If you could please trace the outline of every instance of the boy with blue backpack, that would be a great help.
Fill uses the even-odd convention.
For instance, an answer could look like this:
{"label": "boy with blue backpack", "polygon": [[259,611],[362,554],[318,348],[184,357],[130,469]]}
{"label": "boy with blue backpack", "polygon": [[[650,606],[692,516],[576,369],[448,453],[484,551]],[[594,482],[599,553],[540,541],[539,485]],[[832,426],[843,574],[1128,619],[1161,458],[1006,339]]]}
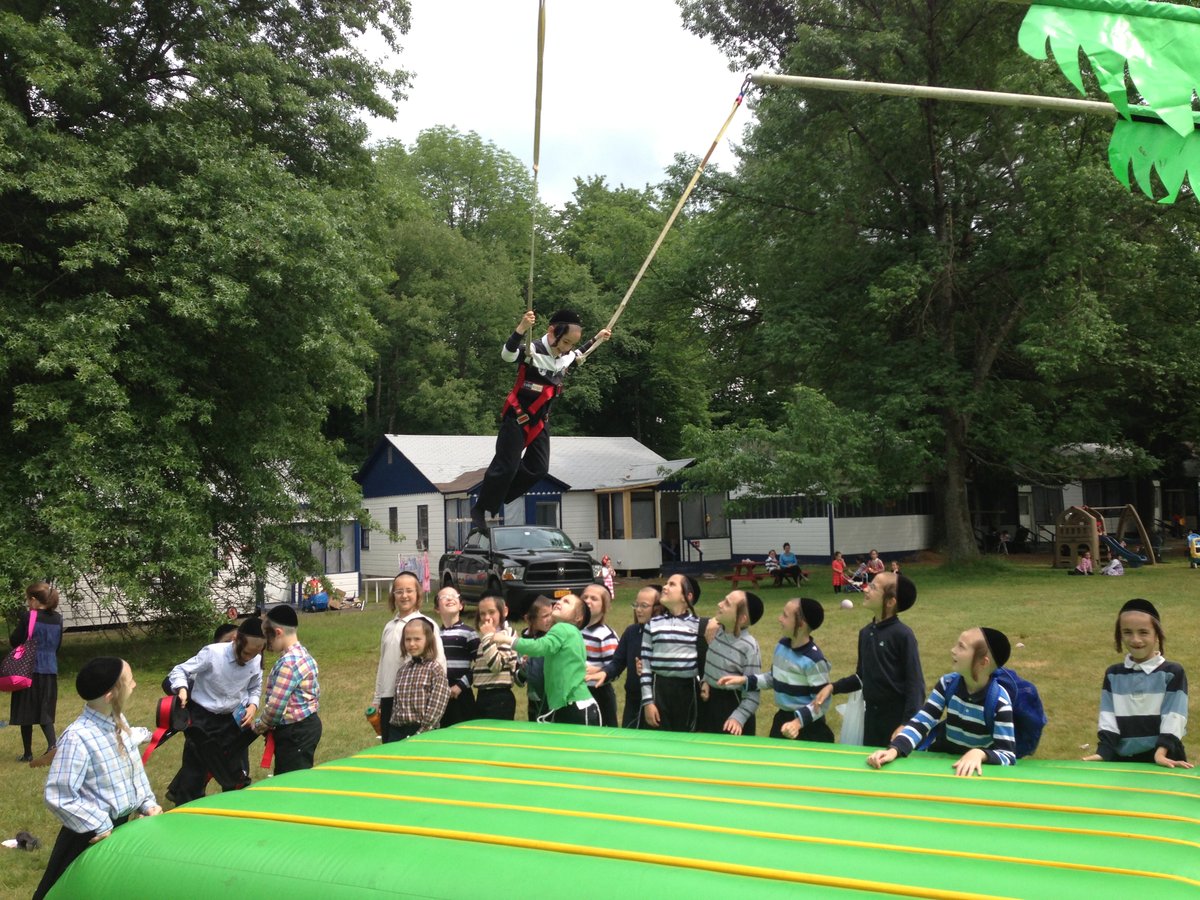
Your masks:
{"label": "boy with blue backpack", "polygon": [[[923,707],[893,739],[888,748],[874,752],[867,759],[868,766],[878,768],[917,749],[961,754],[954,764],[955,773],[960,776],[980,774],[983,764],[1008,765],[1035,749],[1045,720],[1035,687],[1003,667],[1010,657],[1011,645],[1004,633],[992,628],[972,628],[962,633],[951,651],[955,670],[941,677]],[[1017,704],[1021,707],[1019,717],[1013,713]]]}

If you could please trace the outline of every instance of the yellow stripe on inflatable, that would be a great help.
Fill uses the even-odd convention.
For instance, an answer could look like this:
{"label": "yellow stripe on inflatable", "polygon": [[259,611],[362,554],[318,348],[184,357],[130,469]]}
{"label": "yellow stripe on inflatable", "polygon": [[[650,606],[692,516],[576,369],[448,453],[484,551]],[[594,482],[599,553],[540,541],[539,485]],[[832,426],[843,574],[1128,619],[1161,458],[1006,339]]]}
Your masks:
{"label": "yellow stripe on inflatable", "polygon": [[[329,764],[321,766],[323,770],[414,778],[423,778],[580,791],[590,793],[610,793],[630,796],[686,800],[814,813],[946,824],[959,826],[1045,832],[1157,842],[1200,849],[1200,842],[1171,837],[1132,832],[981,820],[973,820],[893,812],[858,810],[772,801],[724,797],[710,797],[685,793],[641,790],[507,777],[388,769],[372,767]],[[384,797],[399,796],[384,794]],[[439,760],[448,763],[455,761]]]}
{"label": "yellow stripe on inflatable", "polygon": [[267,784],[258,790],[314,795],[369,798],[464,808],[521,812],[542,815],[653,826],[716,834],[740,835],[796,843],[906,853],[917,855],[954,858],[1119,875],[1132,877],[1163,879],[1200,887],[1200,881],[1177,875],[1133,869],[936,848],[926,848],[890,843],[809,836],[635,816],[452,798],[440,798],[335,789],[279,787]]}
{"label": "yellow stripe on inflatable", "polygon": [[[495,748],[536,750],[569,753],[585,753],[686,762],[721,763],[729,762],[729,758],[668,754],[641,753],[613,750],[522,744],[463,741],[453,741],[434,738],[425,742],[469,746],[483,746]],[[991,782],[1038,785],[1078,789],[1135,793],[1139,795],[1158,795],[1176,797],[1176,792],[1158,789],[1126,786],[1085,784],[1047,780],[1010,778],[989,773],[986,780]],[[756,760],[739,760],[739,765],[782,768],[813,771],[827,771],[846,772],[845,767]],[[894,768],[883,773],[886,777],[950,779],[956,779],[962,776],[948,773],[913,772]]]}
{"label": "yellow stripe on inflatable", "polygon": [[[1199,818],[1145,811],[1132,811],[976,798],[937,796],[917,793],[908,793],[774,783],[628,772],[568,766],[555,766],[495,760],[488,760],[487,764],[493,767],[576,773],[608,777],[754,788],[882,799],[894,799],[921,802],[1045,811],[1115,817],[1183,822],[1189,824],[1200,824]],[[354,757],[361,759],[381,759],[447,762],[445,757],[409,755],[394,755],[372,752]],[[451,744],[468,742],[425,740],[422,744]],[[559,749],[555,748],[535,747],[539,750]]]}
{"label": "yellow stripe on inflatable", "polygon": [[935,900],[1018,900],[1007,896],[943,890],[836,876],[829,876],[629,850],[621,850],[493,834],[417,826],[359,822],[351,820],[187,805],[173,810],[171,814],[192,815],[247,819],[425,837],[462,842],[489,844],[524,849],[700,870],[724,874],[819,886]]}

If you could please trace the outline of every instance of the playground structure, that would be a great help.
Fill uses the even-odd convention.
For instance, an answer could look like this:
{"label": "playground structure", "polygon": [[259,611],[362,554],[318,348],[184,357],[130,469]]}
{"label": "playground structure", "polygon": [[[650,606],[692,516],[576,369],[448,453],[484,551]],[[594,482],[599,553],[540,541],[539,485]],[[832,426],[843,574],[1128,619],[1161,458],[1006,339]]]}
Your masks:
{"label": "playground structure", "polygon": [[[1157,561],[1152,542],[1139,515],[1132,504],[1116,507],[1070,506],[1060,514],[1056,523],[1053,562],[1054,568],[1074,568],[1076,556],[1086,550],[1090,551],[1096,566],[1101,567],[1114,557],[1120,558],[1124,564],[1132,568],[1147,564],[1154,565]],[[1107,532],[1104,513],[1118,511],[1119,515],[1116,530],[1111,534]],[[1126,537],[1134,535],[1143,552],[1139,553],[1124,544]]]}

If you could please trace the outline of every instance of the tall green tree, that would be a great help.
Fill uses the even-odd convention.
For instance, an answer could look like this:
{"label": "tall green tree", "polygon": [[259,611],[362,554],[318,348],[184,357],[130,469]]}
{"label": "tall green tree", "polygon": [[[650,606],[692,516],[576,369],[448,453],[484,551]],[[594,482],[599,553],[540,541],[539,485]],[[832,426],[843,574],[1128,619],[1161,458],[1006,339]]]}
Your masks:
{"label": "tall green tree", "polygon": [[375,28],[391,43],[407,28],[408,4],[394,0],[350,0],[336,4],[271,2],[251,4],[165,0],[158,3],[9,3],[0,13],[0,354],[0,570],[7,594],[34,577],[96,577],[138,611],[204,618],[214,572],[230,559],[245,578],[262,577],[270,565],[305,567],[316,524],[352,516],[358,505],[350,473],[321,429],[329,405],[361,403],[375,325],[364,300],[381,289],[362,112],[389,115],[406,77],[369,63],[355,47],[356,36]]}
{"label": "tall green tree", "polygon": [[[935,485],[944,546],[955,557],[976,553],[968,507],[971,478],[998,473],[1031,481],[1070,477],[1058,451],[1065,445],[1086,441],[1118,446],[1135,442],[1142,431],[1132,423],[1151,404],[1165,409],[1196,384],[1183,359],[1145,352],[1165,328],[1178,340],[1195,340],[1198,217],[1192,203],[1163,210],[1125,193],[1106,170],[1105,147],[1111,122],[1032,111],[775,89],[754,95],[758,122],[748,137],[738,177],[716,209],[714,258],[740,260],[734,285],[724,265],[707,276],[716,289],[739,295],[757,336],[746,362],[757,374],[753,404],[779,408],[746,430],[758,448],[743,481],[764,484],[762,467],[789,466],[795,490],[885,492],[905,472],[926,474]],[[1021,8],[986,2],[874,3],[814,2],[730,4],[682,1],[687,20],[735,55],[735,64],[763,59],[761,37],[795,28],[780,65],[795,74],[1039,93],[1063,92],[1057,73],[1022,56],[1015,43]],[[848,449],[837,445],[839,431],[857,426],[875,443],[883,467],[862,467],[858,432]],[[793,447],[811,448],[797,402],[827,431],[824,453],[788,455]],[[708,452],[740,437],[736,432],[716,438],[696,435],[695,449]]]}

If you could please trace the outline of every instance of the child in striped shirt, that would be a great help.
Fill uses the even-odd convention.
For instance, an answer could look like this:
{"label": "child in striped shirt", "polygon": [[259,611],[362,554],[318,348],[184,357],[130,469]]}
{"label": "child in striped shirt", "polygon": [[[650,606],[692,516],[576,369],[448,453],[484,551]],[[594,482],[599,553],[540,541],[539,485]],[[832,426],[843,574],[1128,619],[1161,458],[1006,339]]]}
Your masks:
{"label": "child in striped shirt", "polygon": [[650,727],[668,731],[694,732],[697,720],[697,678],[702,669],[700,621],[691,609],[700,596],[700,586],[687,575],[673,574],[663,588],[660,601],[667,613],[650,619],[643,634],[641,684],[644,722]]}
{"label": "child in striped shirt", "polygon": [[[1002,684],[991,685],[995,670],[1006,663],[1010,654],[1010,643],[1002,632],[989,628],[971,628],[961,634],[951,650],[954,671],[941,677],[923,707],[892,740],[888,748],[875,751],[867,759],[868,765],[877,769],[921,746],[928,734],[933,736],[927,747],[931,751],[961,754],[953,766],[957,776],[979,775],[983,764],[1014,765],[1017,758],[1011,699]],[[992,723],[988,724],[988,695],[991,690],[995,697]],[[938,725],[944,711],[945,723]]]}
{"label": "child in striped shirt", "polygon": [[[617,634],[605,621],[611,606],[612,597],[608,589],[602,584],[590,584],[581,592],[581,598],[589,609],[590,622],[582,631],[589,668],[602,668],[613,660],[619,641]],[[599,707],[602,726],[618,727],[617,704],[615,691],[612,685],[605,683],[594,684],[589,680],[589,691]]]}
{"label": "child in striped shirt", "polygon": [[435,597],[434,608],[441,621],[441,640],[446,662],[446,673],[450,697],[441,721],[441,727],[447,727],[460,722],[469,721],[476,717],[475,697],[472,691],[472,664],[479,646],[479,637],[475,630],[461,620],[462,602],[457,589],[448,586],[441,589]]}
{"label": "child in striped shirt", "polygon": [[1117,619],[1114,638],[1117,651],[1126,653],[1124,661],[1109,667],[1105,672],[1100,703],[1098,752],[1083,758],[1088,761],[1151,762],[1166,768],[1193,768],[1187,760],[1182,738],[1186,732],[1188,705],[1186,673],[1180,664],[1166,660],[1162,654],[1165,636],[1157,609],[1146,599],[1133,599],[1123,605]]}
{"label": "child in striped shirt", "polygon": [[755,676],[761,674],[761,655],[758,643],[747,629],[762,617],[763,601],[754,593],[734,589],[719,602],[716,616],[709,623],[706,633],[708,644],[703,679],[700,685],[700,732],[753,736],[757,730],[755,714],[759,704],[760,695],[758,690],[745,691],[720,686],[720,679],[728,675]]}
{"label": "child in striped shirt", "polygon": [[[517,653],[511,649],[512,640],[515,636],[507,622],[507,607],[502,597],[486,596],[477,603],[475,622],[481,640],[472,667],[472,679],[477,691],[476,705],[478,718],[514,721],[516,706],[512,688],[517,665]],[[494,640],[497,633],[508,635],[511,639],[502,644]]]}
{"label": "child in striped shirt", "polygon": [[829,701],[819,702],[816,696],[829,682],[830,665],[810,635],[823,623],[824,612],[820,602],[810,598],[796,598],[786,603],[778,619],[783,636],[775,648],[771,672],[755,676],[724,676],[717,682],[723,687],[746,685],[752,691],[762,688],[774,690],[778,708],[770,732],[771,737],[833,743],[834,737],[825,719]]}

